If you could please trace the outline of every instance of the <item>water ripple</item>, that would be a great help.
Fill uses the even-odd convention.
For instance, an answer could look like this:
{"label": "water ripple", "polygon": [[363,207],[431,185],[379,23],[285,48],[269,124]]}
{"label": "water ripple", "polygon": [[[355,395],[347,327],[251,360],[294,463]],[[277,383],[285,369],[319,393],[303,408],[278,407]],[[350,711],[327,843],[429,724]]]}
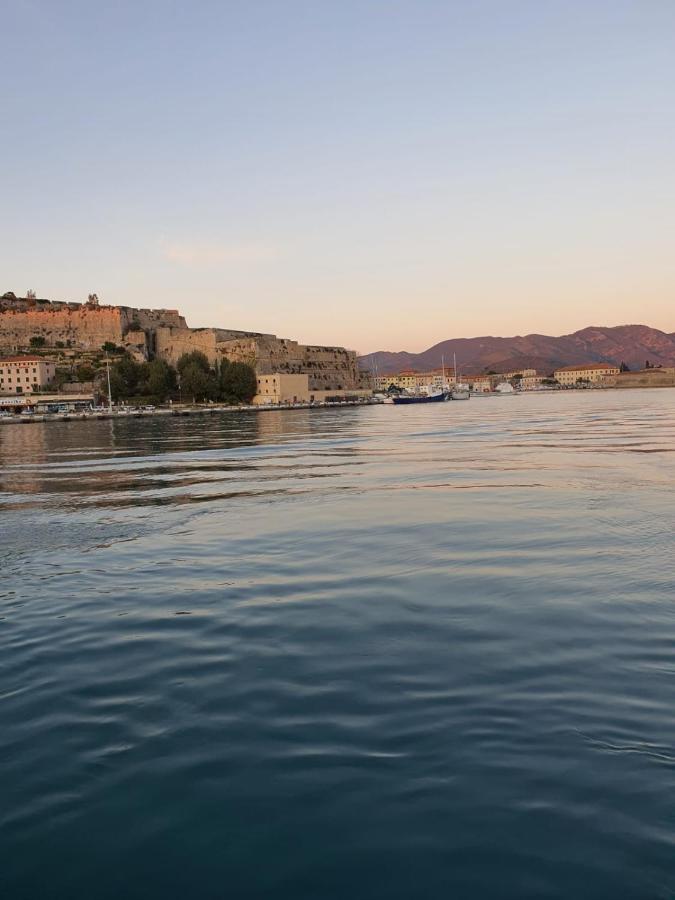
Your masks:
{"label": "water ripple", "polygon": [[0,893],[10,898],[286,897],[300,898],[518,897],[667,897],[675,895],[675,722],[671,711],[675,676],[675,504],[675,393],[666,390],[549,394],[445,404],[437,409],[390,407],[230,414],[205,418],[0,426],[0,840]]}

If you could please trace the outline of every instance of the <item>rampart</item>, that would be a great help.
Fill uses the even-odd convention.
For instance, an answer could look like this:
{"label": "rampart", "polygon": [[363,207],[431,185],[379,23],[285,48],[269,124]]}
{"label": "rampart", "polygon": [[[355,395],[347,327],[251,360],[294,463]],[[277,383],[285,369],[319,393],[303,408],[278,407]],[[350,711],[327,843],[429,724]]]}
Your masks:
{"label": "rampart", "polygon": [[54,302],[26,298],[10,299],[5,296],[0,299],[0,352],[13,352],[28,348],[32,338],[42,338],[46,347],[66,346],[86,350],[99,350],[107,341],[124,347],[137,356],[146,358],[154,353],[154,332],[159,325],[171,325],[188,329],[185,320],[176,310],[156,310],[89,304]]}
{"label": "rampart", "polygon": [[310,390],[352,390],[367,387],[359,370],[356,353],[340,347],[309,346],[270,334],[215,328],[190,329],[177,310],[155,310],[116,306],[102,306],[95,303],[65,303],[3,295],[0,299],[0,352],[14,352],[31,348],[31,339],[43,338],[45,347],[65,347],[87,351],[98,351],[108,342],[124,348],[138,359],[158,357],[175,364],[184,353],[200,351],[213,363],[224,358],[253,364],[258,374],[307,374]]}
{"label": "rampart", "polygon": [[603,379],[603,386],[618,388],[675,387],[675,367],[663,367],[633,372],[627,372],[614,376],[608,376]]}
{"label": "rampart", "polygon": [[356,353],[339,347],[326,347],[302,345],[295,341],[261,333],[228,331],[221,329],[178,329],[170,327],[159,327],[155,334],[157,356],[175,364],[183,354],[197,350],[205,354],[212,364],[223,358],[233,361],[247,362],[255,366],[257,375],[278,373],[287,374],[308,374],[310,390],[352,390],[364,387],[358,365]]}

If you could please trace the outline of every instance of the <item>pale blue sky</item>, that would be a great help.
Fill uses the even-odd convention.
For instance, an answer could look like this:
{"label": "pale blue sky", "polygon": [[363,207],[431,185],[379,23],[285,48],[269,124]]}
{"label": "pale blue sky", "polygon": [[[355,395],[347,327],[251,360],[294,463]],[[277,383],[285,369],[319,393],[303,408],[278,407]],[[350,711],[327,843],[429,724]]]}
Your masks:
{"label": "pale blue sky", "polygon": [[179,307],[192,324],[265,330],[311,342],[342,343],[360,350],[420,350],[446,337],[532,332],[563,333],[590,324],[643,322],[675,332],[675,3],[671,0],[440,2],[433,0],[240,0],[236,2],[123,2],[0,0],[2,46],[0,176],[0,291],[33,289],[55,299],[83,299],[94,290],[108,303]]}

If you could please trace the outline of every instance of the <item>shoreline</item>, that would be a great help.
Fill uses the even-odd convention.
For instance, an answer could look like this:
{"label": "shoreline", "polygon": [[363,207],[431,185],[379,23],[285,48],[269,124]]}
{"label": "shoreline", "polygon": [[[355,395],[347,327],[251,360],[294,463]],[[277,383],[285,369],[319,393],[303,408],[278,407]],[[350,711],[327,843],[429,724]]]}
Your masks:
{"label": "shoreline", "polygon": [[357,407],[381,405],[380,401],[370,400],[354,400],[356,401],[324,402],[268,405],[208,406],[198,406],[159,408],[153,410],[126,408],[124,412],[119,410],[91,411],[77,411],[62,413],[35,413],[28,415],[21,414],[0,416],[0,424],[26,424],[52,422],[97,421],[168,417],[186,417],[198,415],[210,415],[240,412],[266,412],[305,409],[321,409],[341,407]]}
{"label": "shoreline", "polygon": [[[225,405],[200,406],[162,407],[153,410],[129,407],[123,407],[124,411],[118,409],[99,411],[76,411],[61,413],[42,413],[7,415],[0,415],[0,425],[84,421],[103,421],[165,417],[184,417],[241,412],[273,412],[344,407],[358,407],[386,405],[381,399],[366,399],[331,402],[322,401],[310,403],[229,406]],[[641,385],[592,387],[570,387],[545,391],[525,391],[501,396],[539,396],[544,393],[549,394],[596,391],[601,390],[605,392],[656,389],[674,389],[675,385]],[[483,399],[495,395],[490,393],[472,395],[472,399]]]}

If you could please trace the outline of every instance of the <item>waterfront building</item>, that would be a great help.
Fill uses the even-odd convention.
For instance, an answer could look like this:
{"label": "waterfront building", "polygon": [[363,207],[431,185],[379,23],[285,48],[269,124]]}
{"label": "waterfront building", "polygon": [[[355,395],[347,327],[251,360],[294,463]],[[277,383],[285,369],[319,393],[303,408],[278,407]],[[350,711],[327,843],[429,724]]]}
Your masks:
{"label": "waterfront building", "polygon": [[522,376],[522,379],[536,377],[536,369],[532,368],[523,368],[503,373],[501,373],[501,378],[508,380],[514,379],[518,376]]}
{"label": "waterfront building", "polygon": [[595,383],[602,382],[606,377],[618,375],[620,371],[619,367],[608,363],[594,363],[590,364],[579,364],[560,368],[554,371],[554,378],[563,386],[571,386],[577,384],[580,380],[584,382]]}
{"label": "waterfront building", "polygon": [[443,367],[425,372],[419,372],[415,370],[405,370],[395,374],[379,375],[374,379],[375,390],[384,391],[392,385],[402,390],[413,392],[429,385],[436,390],[441,390],[445,384],[455,384],[454,370],[450,367],[442,368]]}
{"label": "waterfront building", "polygon": [[43,390],[52,384],[55,378],[56,367],[54,362],[37,356],[15,356],[11,357],[0,358],[0,394],[29,394]]}
{"label": "waterfront building", "polygon": [[333,398],[340,399],[349,399],[366,398],[372,395],[372,389],[332,389],[326,390],[311,388],[309,377],[306,373],[291,374],[280,372],[257,375],[257,392],[253,399],[252,404],[260,406],[290,403],[305,403],[322,402]]}
{"label": "waterfront building", "polygon": [[[487,393],[493,390],[495,377],[487,374],[480,374],[476,375],[465,375],[463,380],[467,382],[471,391],[475,393]],[[503,376],[499,376],[496,380],[503,380]]]}
{"label": "waterfront building", "polygon": [[257,392],[253,400],[254,405],[272,405],[283,403],[311,402],[310,397],[308,378],[307,374],[294,374],[275,373],[257,376]]}
{"label": "waterfront building", "polygon": [[535,390],[539,389],[546,378],[546,376],[541,375],[537,375],[535,370],[526,370],[534,373],[532,374],[524,374],[520,382],[520,386],[521,390],[526,391]]}
{"label": "waterfront building", "polygon": [[61,393],[34,393],[15,395],[0,395],[0,412],[6,412],[18,414],[24,410],[32,411],[39,414],[57,411],[84,411],[90,409],[95,403],[93,394],[85,392],[79,393],[73,393],[65,395]]}

